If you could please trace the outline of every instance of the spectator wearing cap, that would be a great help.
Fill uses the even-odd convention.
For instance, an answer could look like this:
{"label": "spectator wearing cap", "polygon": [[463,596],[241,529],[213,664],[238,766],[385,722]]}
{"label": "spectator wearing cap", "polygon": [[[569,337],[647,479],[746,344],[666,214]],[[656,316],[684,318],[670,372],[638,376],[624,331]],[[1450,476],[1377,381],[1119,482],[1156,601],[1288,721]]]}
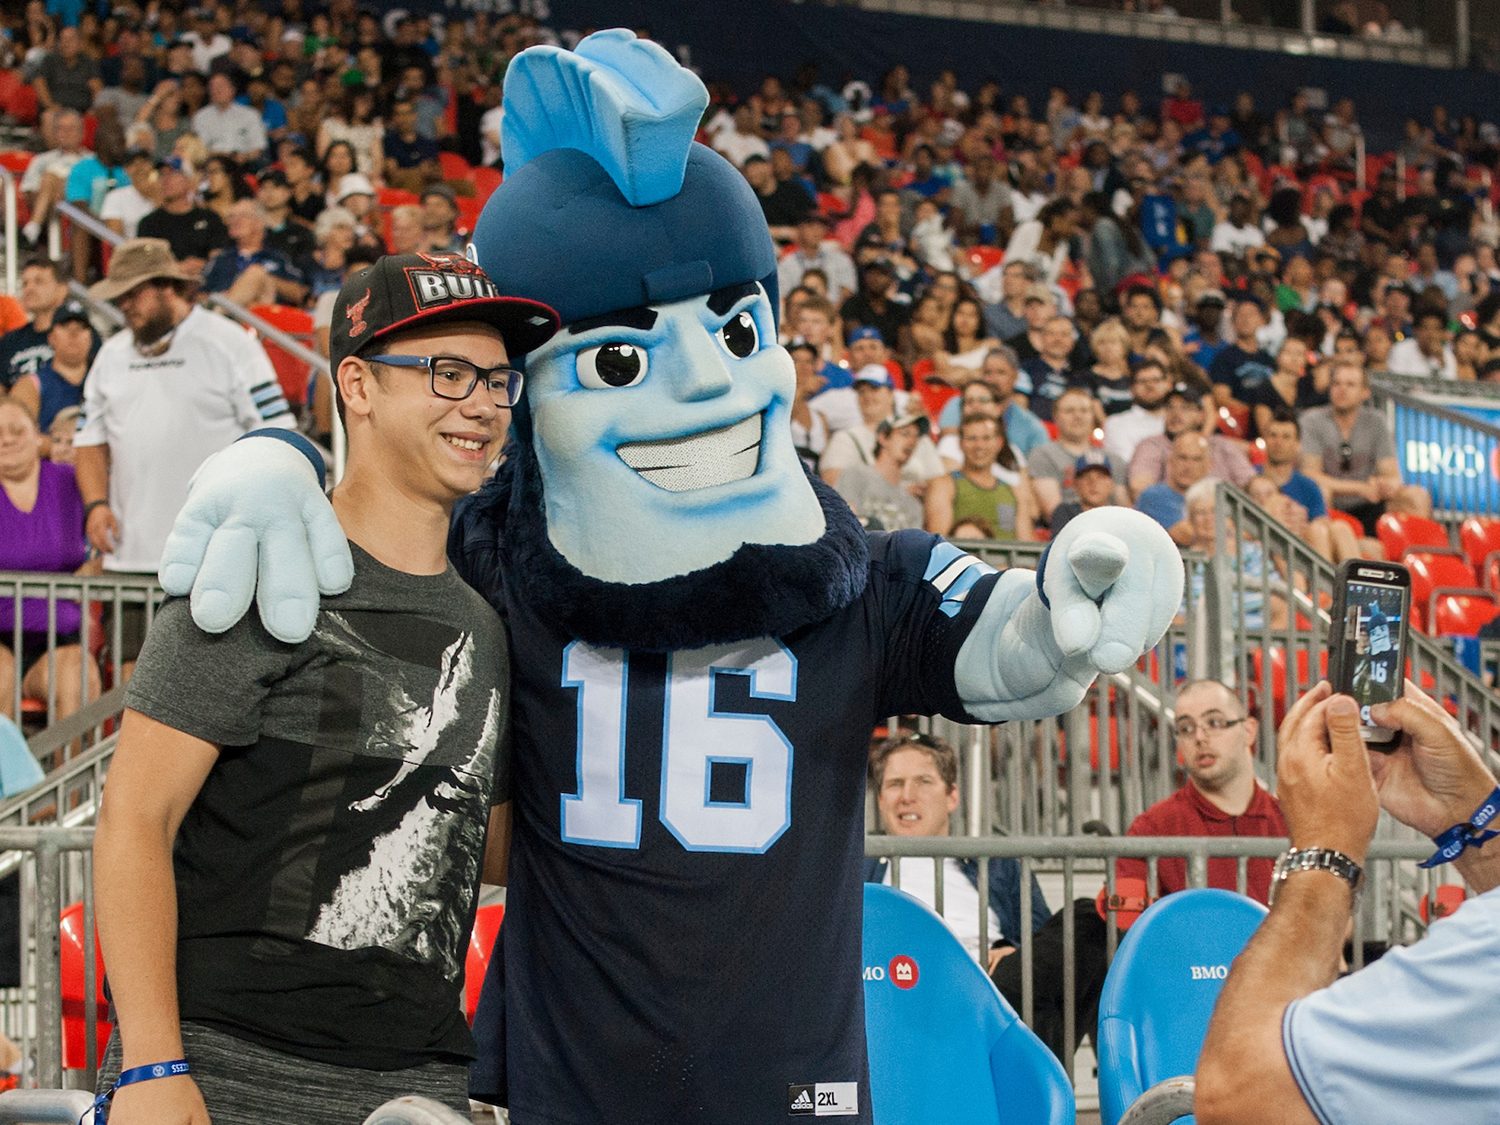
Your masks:
{"label": "spectator wearing cap", "polygon": [[391,186],[419,194],[426,186],[442,179],[437,142],[418,133],[417,128],[418,119],[415,101],[409,99],[398,101],[392,107],[390,125],[383,138],[384,179]]}
{"label": "spectator wearing cap", "polygon": [[1077,500],[1062,501],[1054,508],[1048,526],[1051,537],[1056,538],[1071,519],[1083,512],[1102,507],[1116,505],[1118,491],[1115,482],[1115,467],[1106,453],[1098,449],[1090,449],[1078,458],[1073,467],[1073,490]]}
{"label": "spectator wearing cap", "polygon": [[1246,294],[1237,300],[1232,315],[1233,341],[1224,347],[1214,359],[1208,370],[1216,401],[1221,406],[1237,403],[1247,405],[1247,392],[1268,380],[1276,368],[1275,360],[1262,347],[1258,334],[1266,324],[1264,304],[1257,298]]}
{"label": "spectator wearing cap", "polygon": [[975,283],[976,290],[985,302],[984,313],[986,328],[989,333],[1004,342],[1019,334],[1024,334],[1028,326],[1025,311],[1031,287],[1035,281],[1035,271],[1029,263],[1021,261],[1007,261],[983,274]]}
{"label": "spectator wearing cap", "polygon": [[293,217],[307,224],[314,224],[327,204],[325,196],[317,181],[318,171],[317,160],[311,149],[300,145],[286,152],[282,160],[282,165],[290,190],[290,206]]}
{"label": "spectator wearing cap", "polygon": [[1191,487],[1207,477],[1210,458],[1207,439],[1199,431],[1181,433],[1174,441],[1169,455],[1165,480],[1146,488],[1137,500],[1136,509],[1150,516],[1163,526],[1179,545],[1186,545],[1193,541],[1194,531],[1187,517],[1186,495]]}
{"label": "spectator wearing cap", "polygon": [[1209,289],[1200,294],[1182,341],[1183,351],[1193,362],[1206,371],[1211,367],[1214,361],[1227,345],[1221,334],[1224,313],[1227,303],[1224,293],[1218,289]]}
{"label": "spectator wearing cap", "polygon": [[422,226],[429,247],[436,252],[463,254],[467,240],[456,231],[459,212],[454,191],[446,184],[431,184],[421,193]]}
{"label": "spectator wearing cap", "polygon": [[207,83],[209,102],[195,113],[192,118],[193,132],[203,141],[210,153],[229,156],[242,164],[256,164],[267,150],[268,139],[260,114],[250,107],[236,102],[237,90],[234,81],[228,74],[212,74]]}
{"label": "spectator wearing cap", "polygon": [[36,418],[43,440],[42,457],[50,456],[50,439],[46,436],[57,414],[65,408],[80,406],[83,400],[83,387],[98,340],[83,305],[75,300],[68,300],[53,313],[47,339],[53,355],[42,363],[35,374],[23,376],[10,388],[12,395],[27,406]]}
{"label": "spectator wearing cap", "polygon": [[744,162],[742,170],[747,180],[755,191],[773,238],[781,244],[795,240],[797,226],[814,208],[813,199],[798,181],[777,178],[770,161],[765,157],[753,155]]}
{"label": "spectator wearing cap", "polygon": [[996,540],[1032,541],[1037,515],[1025,464],[1007,442],[1003,423],[996,414],[974,413],[961,418],[958,437],[963,460],[959,468],[930,482],[924,500],[926,531],[947,536],[957,524],[981,520],[994,528]]}
{"label": "spectator wearing cap", "polygon": [[375,190],[370,180],[361,173],[350,173],[340,179],[336,192],[336,203],[354,216],[356,223],[355,231],[357,236],[373,233],[368,221],[374,210],[376,195]]}
{"label": "spectator wearing cap", "polygon": [[[855,328],[850,334],[846,367],[836,364],[837,372],[831,372],[826,366],[822,371],[829,383],[813,405],[825,415],[831,432],[861,424],[861,413],[852,384],[855,378],[853,374],[873,365],[885,370],[891,386],[895,388],[902,374],[899,364],[889,358],[889,352],[877,328]],[[897,391],[898,402],[904,401],[904,393]]]}
{"label": "spectator wearing cap", "polygon": [[209,208],[197,205],[194,198],[193,168],[186,161],[176,156],[157,162],[159,207],[140,219],[137,226],[138,237],[161,238],[168,242],[175,260],[182,269],[195,275],[200,275],[213,253],[231,246],[228,230],[218,213]]}
{"label": "spectator wearing cap", "polygon": [[[1145,438],[1137,445],[1129,465],[1128,478],[1131,495],[1138,498],[1147,489],[1166,479],[1171,452],[1176,439],[1185,433],[1204,431],[1203,399],[1198,389],[1190,384],[1179,382],[1168,393],[1163,417],[1164,433]],[[1238,444],[1218,432],[1206,434],[1210,457],[1209,475],[1243,488],[1256,473]]]}
{"label": "spectator wearing cap", "polygon": [[38,102],[43,110],[57,106],[83,113],[89,111],[103,87],[99,63],[84,51],[84,43],[77,27],[64,27],[58,32],[55,48],[44,55],[32,79]]}
{"label": "spectator wearing cap", "polygon": [[800,285],[806,270],[820,269],[828,280],[828,299],[838,306],[854,294],[857,284],[853,261],[837,242],[828,239],[829,221],[822,213],[815,210],[809,212],[797,226],[797,238],[792,251],[780,258],[777,268],[779,289],[784,294]]}
{"label": "spectator wearing cap", "polygon": [[49,338],[53,315],[68,298],[68,273],[63,264],[38,255],[26,262],[21,270],[19,300],[29,318],[28,322],[0,336],[0,390],[8,390],[23,377],[35,375],[53,355]]}
{"label": "spectator wearing cap", "polygon": [[241,200],[232,206],[228,228],[233,245],[215,255],[203,277],[203,286],[207,293],[221,293],[242,306],[273,304],[301,305],[308,293],[308,286],[302,273],[286,254],[267,243],[267,218],[264,210],[256,200]]}
{"label": "spectator wearing cap", "polygon": [[202,7],[192,14],[193,27],[178,38],[191,47],[193,69],[203,73],[210,72],[214,60],[229,53],[233,45],[232,39],[217,28],[214,11],[211,7]]}
{"label": "spectator wearing cap", "polygon": [[1255,221],[1253,206],[1248,194],[1241,192],[1231,198],[1226,217],[1215,224],[1210,241],[1210,249],[1218,253],[1240,258],[1249,250],[1264,244],[1264,233]]}
{"label": "spectator wearing cap", "polygon": [[[917,413],[908,394],[896,390],[889,372],[883,365],[872,363],[856,370],[852,389],[822,393],[811,400],[810,407],[824,414],[831,435],[827,446],[820,459],[820,474],[827,484],[836,485],[841,472],[852,464],[872,464],[876,450],[875,435],[880,422],[896,414]],[[914,495],[921,495],[928,481],[947,472],[926,429],[913,452],[903,466],[902,477]],[[858,422],[842,427],[836,426],[835,417],[826,410],[832,395],[853,395],[858,413]]]}
{"label": "spectator wearing cap", "polygon": [[[1066,388],[1056,402],[1053,420],[1058,432],[1058,438],[1030,450],[1026,462],[1041,521],[1048,521],[1057,505],[1065,500],[1077,499],[1072,487],[1072,471],[1077,459],[1089,451],[1095,425],[1096,402],[1086,389],[1078,387]],[[1125,497],[1125,465],[1114,461],[1111,465],[1121,503]]]}
{"label": "spectator wearing cap", "polygon": [[160,196],[154,158],[149,150],[137,148],[127,151],[122,165],[129,181],[105,193],[98,211],[99,218],[112,230],[128,239],[136,237],[139,222],[160,204]]}
{"label": "spectator wearing cap", "polygon": [[840,313],[846,332],[860,326],[875,328],[886,345],[901,349],[901,338],[910,321],[912,311],[910,297],[899,289],[893,266],[882,257],[865,262],[860,268],[860,284],[857,292],[842,303]]}
{"label": "spectator wearing cap", "polygon": [[1387,367],[1393,374],[1416,377],[1454,379],[1458,377],[1457,361],[1449,340],[1448,317],[1442,310],[1424,307],[1416,313],[1412,334],[1392,347],[1387,362]]}
{"label": "spectator wearing cap", "polygon": [[810,471],[817,472],[820,456],[826,448],[829,436],[826,419],[820,412],[811,408],[810,401],[824,389],[826,381],[820,370],[822,363],[817,346],[803,337],[795,337],[786,346],[793,360],[796,377],[796,390],[790,414],[790,422],[794,444],[799,456]]}
{"label": "spectator wearing cap", "polygon": [[875,530],[895,531],[923,526],[923,504],[912,493],[904,478],[905,467],[909,464],[920,441],[926,440],[927,418],[920,414],[902,414],[880,420],[873,432],[873,448],[868,459],[848,465],[837,473],[835,488],[866,527]]}
{"label": "spectator wearing cap", "polygon": [[265,242],[270,248],[280,251],[292,263],[301,263],[313,253],[316,243],[312,230],[306,225],[296,220],[291,209],[291,188],[285,172],[272,168],[260,176],[255,199],[262,209],[266,223]]}

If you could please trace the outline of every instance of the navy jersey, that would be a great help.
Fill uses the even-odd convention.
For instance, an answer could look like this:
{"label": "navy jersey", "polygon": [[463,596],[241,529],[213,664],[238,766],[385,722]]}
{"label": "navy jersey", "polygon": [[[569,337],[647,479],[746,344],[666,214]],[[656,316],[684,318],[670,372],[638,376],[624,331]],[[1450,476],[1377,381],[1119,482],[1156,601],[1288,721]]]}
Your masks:
{"label": "navy jersey", "polygon": [[934,536],[908,531],[871,535],[868,586],[848,608],[788,635],[662,655],[588,646],[529,610],[502,579],[512,643],[514,826],[502,957],[493,957],[474,1031],[480,1047],[472,1084],[474,1094],[509,1105],[516,1125],[654,1125],[665,1122],[759,1125],[786,1117],[793,1086],[834,1084],[851,1121],[870,1122],[861,971],[864,786],[870,730],[887,715],[939,712],[969,723],[953,683],[955,656],[995,583],[995,571]]}

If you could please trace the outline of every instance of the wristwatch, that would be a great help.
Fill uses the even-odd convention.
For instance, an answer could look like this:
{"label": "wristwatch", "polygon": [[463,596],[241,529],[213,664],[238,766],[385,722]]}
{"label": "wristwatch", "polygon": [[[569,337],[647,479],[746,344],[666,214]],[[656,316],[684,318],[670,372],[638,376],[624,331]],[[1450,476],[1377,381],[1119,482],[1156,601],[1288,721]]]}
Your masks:
{"label": "wristwatch", "polygon": [[1318,870],[1332,873],[1347,881],[1356,896],[1362,887],[1363,877],[1363,868],[1347,856],[1335,850],[1322,848],[1297,849],[1291,848],[1278,858],[1274,867],[1270,890],[1270,901],[1274,903],[1278,887],[1290,874],[1301,871]]}

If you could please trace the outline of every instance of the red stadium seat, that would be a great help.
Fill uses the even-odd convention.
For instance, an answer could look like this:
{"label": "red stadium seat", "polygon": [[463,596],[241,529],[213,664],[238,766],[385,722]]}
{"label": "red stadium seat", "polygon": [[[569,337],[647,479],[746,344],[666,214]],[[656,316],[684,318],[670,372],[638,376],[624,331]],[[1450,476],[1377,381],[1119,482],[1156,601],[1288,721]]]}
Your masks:
{"label": "red stadium seat", "polygon": [[1328,515],[1331,520],[1341,522],[1348,526],[1355,536],[1359,538],[1364,536],[1363,526],[1358,519],[1343,511],[1329,506]]}
{"label": "red stadium seat", "polygon": [[[63,1068],[84,1070],[87,1063],[85,985],[85,948],[83,932],[83,902],[75,902],[61,912],[61,935],[60,968],[63,1026]],[[98,948],[97,929],[94,935],[95,971],[96,1065],[103,1057],[112,1028],[109,1004],[104,991],[104,962]]]}
{"label": "red stadium seat", "polygon": [[1250,419],[1250,408],[1242,404],[1236,403],[1220,407],[1217,427],[1220,433],[1233,438],[1248,440]]}
{"label": "red stadium seat", "polygon": [[1377,519],[1377,536],[1384,547],[1390,560],[1399,560],[1409,549],[1430,547],[1447,548],[1451,545],[1447,532],[1441,525],[1430,519],[1402,513],[1387,512]]}
{"label": "red stadium seat", "polygon": [[1413,616],[1413,625],[1431,623],[1433,614],[1432,600],[1436,592],[1462,591],[1467,592],[1478,588],[1478,581],[1470,565],[1453,550],[1412,550],[1405,555],[1404,561],[1411,572]]}
{"label": "red stadium seat", "polygon": [[472,169],[471,177],[476,189],[476,196],[482,202],[486,200],[500,184],[503,180],[502,174],[492,168],[482,166]]}
{"label": "red stadium seat", "polygon": [[29,323],[29,318],[24,308],[16,298],[8,295],[0,294],[0,333],[8,332]]}
{"label": "red stadium seat", "polygon": [[416,194],[399,188],[385,187],[380,189],[377,194],[377,205],[383,209],[406,205],[419,205],[422,199]]}
{"label": "red stadium seat", "polygon": [[966,251],[964,255],[972,271],[972,275],[976,277],[986,272],[1002,262],[1004,257],[1004,251],[998,247],[988,246],[975,246]]}
{"label": "red stadium seat", "polygon": [[[1287,709],[1286,659],[1284,647],[1272,647],[1270,651],[1270,674],[1274,722],[1279,726]],[[1296,681],[1300,695],[1316,683],[1309,676],[1308,651],[1300,647],[1296,652]],[[1250,686],[1252,693],[1258,693],[1263,682],[1262,675],[1263,654],[1261,649],[1254,649],[1250,651],[1251,677]],[[1327,649],[1320,652],[1319,679],[1327,676]]]}
{"label": "red stadium seat", "polygon": [[1427,621],[1432,635],[1476,637],[1481,627],[1500,614],[1500,595],[1492,591],[1476,591],[1464,593],[1455,592],[1435,593],[1432,597],[1432,612]]}
{"label": "red stadium seat", "polygon": [[458,197],[456,201],[458,212],[458,229],[472,235],[483,207],[483,203],[478,199],[471,197]]}
{"label": "red stadium seat", "polygon": [[1465,556],[1481,579],[1481,583],[1486,589],[1500,590],[1500,519],[1492,517],[1470,517],[1460,525],[1460,539]]}
{"label": "red stadium seat", "polygon": [[34,156],[30,152],[15,150],[0,152],[0,165],[15,174],[20,175],[26,171]]}
{"label": "red stadium seat", "polygon": [[1462,884],[1441,884],[1435,889],[1435,893],[1423,897],[1419,904],[1419,913],[1423,924],[1430,924],[1430,919],[1434,920],[1451,915],[1463,905],[1467,894]]}
{"label": "red stadium seat", "polygon": [[439,159],[444,179],[449,180],[468,180],[473,168],[461,154],[450,152],[440,152]]}
{"label": "red stadium seat", "polygon": [[[262,346],[276,371],[278,380],[289,403],[299,406],[306,401],[307,389],[312,369],[310,365],[268,339],[261,339]],[[295,336],[310,349],[314,344],[314,327],[312,315],[303,310],[288,306],[274,305],[252,306],[248,311],[287,334]]]}
{"label": "red stadium seat", "polygon": [[1128,877],[1117,877],[1115,881],[1115,892],[1112,896],[1108,894],[1108,886],[1102,887],[1095,898],[1096,911],[1107,923],[1109,913],[1115,913],[1117,926],[1120,931],[1128,930],[1153,901],[1147,896],[1148,884],[1146,879]]}
{"label": "red stadium seat", "polygon": [[465,968],[465,1011],[468,1022],[472,1025],[488,964],[500,932],[505,908],[503,902],[479,908],[477,912],[466,955]]}

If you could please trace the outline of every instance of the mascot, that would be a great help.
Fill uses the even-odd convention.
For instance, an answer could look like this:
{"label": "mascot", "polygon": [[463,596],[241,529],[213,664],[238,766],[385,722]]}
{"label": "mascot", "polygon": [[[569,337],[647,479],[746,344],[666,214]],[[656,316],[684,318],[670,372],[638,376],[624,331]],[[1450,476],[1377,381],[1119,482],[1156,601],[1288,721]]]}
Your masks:
{"label": "mascot", "polygon": [[[870,729],[889,714],[940,713],[967,724],[1053,716],[1079,704],[1096,673],[1125,670],[1162,636],[1183,594],[1180,554],[1156,522],[1125,508],[1100,509],[1073,519],[1035,571],[997,571],[931,534],[865,532],[838,496],[802,469],[790,438],[794,364],[777,342],[776,253],[754,193],[730,163],[691,139],[708,99],[703,84],[659,47],[618,29],[586,37],[574,52],[535,47],[516,57],[505,78],[505,182],[487,203],[474,238],[477,260],[503,293],[543,301],[559,311],[562,330],[530,354],[507,455],[495,479],[454,514],[449,557],[506,619],[513,650],[514,825],[502,955],[493,957],[477,1019],[473,1096],[507,1106],[520,1125],[764,1124],[787,1114],[789,1086],[823,1084],[837,1093],[826,1112],[871,1121],[860,966],[865,768]],[[295,641],[311,629],[320,586],[333,593],[350,570],[345,542],[300,453],[284,441],[248,437],[202,469],[162,563],[163,586],[188,594],[200,627],[222,631],[248,609],[259,563],[259,612],[273,635]]]}

